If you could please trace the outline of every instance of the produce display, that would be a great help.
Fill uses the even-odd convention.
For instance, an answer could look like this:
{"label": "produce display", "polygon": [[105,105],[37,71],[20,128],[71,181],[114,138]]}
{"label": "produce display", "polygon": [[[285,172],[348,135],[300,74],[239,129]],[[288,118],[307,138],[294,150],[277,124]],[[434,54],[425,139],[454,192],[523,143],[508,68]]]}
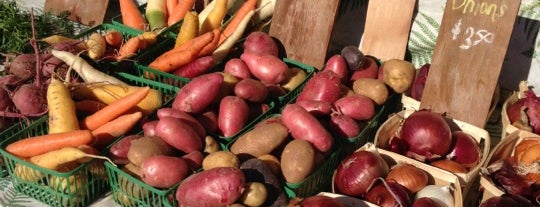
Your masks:
{"label": "produce display", "polygon": [[[238,206],[317,206],[446,207],[511,205],[538,206],[538,152],[538,96],[526,86],[503,106],[503,116],[513,128],[502,133],[505,139],[492,148],[489,134],[485,130],[437,112],[398,102],[398,98],[410,96],[412,100],[421,101],[424,84],[429,81],[430,63],[416,69],[411,62],[397,58],[382,60],[361,51],[357,45],[346,45],[328,56],[323,67],[318,68],[290,59],[280,40],[269,35],[264,28],[270,24],[275,0],[213,0],[202,8],[193,1],[150,0],[142,6],[131,0],[119,0],[120,15],[113,20],[73,35],[58,33],[30,41],[33,52],[23,52],[7,59],[0,81],[0,121],[2,126],[0,148],[6,172],[17,191],[50,206],[87,206],[108,192],[117,206]],[[20,118],[31,118],[23,123]]]}

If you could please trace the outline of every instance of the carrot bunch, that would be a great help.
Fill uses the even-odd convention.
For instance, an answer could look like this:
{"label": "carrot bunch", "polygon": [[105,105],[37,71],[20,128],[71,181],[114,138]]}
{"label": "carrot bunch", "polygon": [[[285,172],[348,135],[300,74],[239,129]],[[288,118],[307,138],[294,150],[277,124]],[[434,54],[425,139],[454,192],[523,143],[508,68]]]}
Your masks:
{"label": "carrot bunch", "polygon": [[[148,87],[142,87],[124,96],[109,104],[96,107],[92,111],[92,103],[100,103],[98,102],[86,102],[84,106],[88,107],[86,111],[91,114],[82,119],[77,119],[77,105],[71,97],[70,91],[65,83],[56,79],[52,79],[50,84],[47,89],[47,99],[49,107],[48,134],[37,135],[18,140],[7,145],[6,151],[16,156],[24,159],[38,166],[53,170],[60,170],[60,167],[73,162],[81,163],[88,162],[91,158],[108,159],[105,157],[98,156],[100,150],[111,144],[118,138],[129,132],[138,122],[143,117],[143,113],[136,107],[152,90]],[[33,177],[26,176],[27,180],[36,180],[41,178],[37,174]]]}
{"label": "carrot bunch", "polygon": [[[148,67],[164,72],[186,74],[185,72],[174,72],[180,69],[186,68],[186,65],[193,65],[203,57],[212,56],[213,65],[218,64],[227,52],[233,47],[233,43],[238,41],[246,29],[249,21],[253,16],[258,0],[248,0],[242,4],[230,21],[226,22],[224,20],[226,14],[229,8],[228,2],[232,0],[215,0],[204,9],[208,11],[208,15],[201,16],[194,12],[189,12],[183,15],[184,21],[179,30],[175,46],[170,50],[162,54],[150,63]],[[204,70],[197,70],[196,74],[191,74],[190,78],[209,71],[210,67],[205,67]],[[232,37],[227,44],[224,44],[229,37]],[[219,55],[215,55],[216,51],[220,51]],[[152,78],[150,75],[146,78]]]}

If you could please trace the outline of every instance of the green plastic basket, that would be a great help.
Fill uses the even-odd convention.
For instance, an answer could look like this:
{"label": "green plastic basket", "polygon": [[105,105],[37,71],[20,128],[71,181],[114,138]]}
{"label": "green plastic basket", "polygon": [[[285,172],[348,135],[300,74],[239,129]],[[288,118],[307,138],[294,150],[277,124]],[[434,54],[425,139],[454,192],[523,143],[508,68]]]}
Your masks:
{"label": "green plastic basket", "polygon": [[19,192],[51,206],[87,206],[107,191],[109,187],[107,180],[104,166],[102,161],[95,159],[87,163],[80,164],[78,167],[66,172],[60,172],[43,168],[19,158],[11,154],[4,150],[7,145],[18,140],[33,136],[43,135],[48,132],[48,116],[43,116],[28,126],[14,134],[13,136],[0,144],[0,152],[3,156],[6,167],[12,181],[15,190]]}
{"label": "green plastic basket", "polygon": [[176,199],[174,199],[174,194],[179,184],[176,185],[168,189],[158,189],[147,184],[117,167],[109,163],[105,163],[105,167],[110,185],[113,198],[116,203],[124,207],[140,206],[155,207],[174,207],[178,206]]}
{"label": "green plastic basket", "polygon": [[178,90],[190,81],[187,79],[177,79],[176,85],[172,85],[155,81],[149,80],[148,79],[124,72],[120,72],[115,74],[119,79],[131,85],[138,86],[148,86],[153,89],[161,91],[163,95],[163,105],[175,99]]}
{"label": "green plastic basket", "polygon": [[282,107],[291,102],[295,100],[298,95],[303,89],[308,81],[314,74],[316,69],[312,66],[287,58],[283,58],[283,61],[290,67],[297,67],[303,70],[307,75],[305,80],[300,83],[296,88],[290,91],[286,94],[282,96],[277,97],[277,100],[276,100],[278,107]]}
{"label": "green plastic basket", "polygon": [[141,64],[136,63],[128,66],[130,68],[121,69],[127,72],[121,72],[122,75],[126,74],[130,74],[135,77],[143,79],[150,81],[157,82],[164,84],[171,85],[176,87],[181,88],[190,81],[190,79],[178,76],[173,74],[160,71]]}
{"label": "green plastic basket", "polygon": [[[26,127],[27,127],[31,124],[34,119],[29,119],[25,120],[22,120],[18,122],[15,123],[8,128],[3,131],[0,132],[0,136],[2,140],[4,140],[8,139],[19,131]],[[4,165],[3,159],[0,158],[0,177],[4,177],[8,175],[7,169],[5,167],[5,163]]]}
{"label": "green plastic basket", "polygon": [[395,112],[400,103],[400,94],[393,93],[389,97],[387,101],[384,105],[377,107],[377,114],[373,117],[356,137],[350,138],[344,138],[339,140],[344,140],[343,147],[341,151],[340,159],[344,158],[358,149],[368,142],[373,142],[375,138],[376,133],[378,129],[387,119],[390,114]]}

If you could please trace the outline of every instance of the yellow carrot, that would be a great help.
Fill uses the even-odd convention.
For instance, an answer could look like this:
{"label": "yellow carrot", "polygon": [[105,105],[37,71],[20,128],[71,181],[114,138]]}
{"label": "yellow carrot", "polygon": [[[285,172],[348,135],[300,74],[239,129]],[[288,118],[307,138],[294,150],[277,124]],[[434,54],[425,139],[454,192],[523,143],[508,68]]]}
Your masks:
{"label": "yellow carrot", "polygon": [[227,13],[227,1],[229,0],[213,0],[217,2],[212,10],[203,22],[200,28],[199,27],[199,32],[202,34],[213,30],[217,28],[220,28],[225,16]]}
{"label": "yellow carrot", "polygon": [[48,126],[49,130],[49,134],[72,131],[79,129],[79,125],[78,120],[76,115],[76,111],[75,104],[71,97],[70,92],[66,85],[61,81],[57,79],[52,78],[50,83],[47,89],[47,100],[49,117]]}
{"label": "yellow carrot", "polygon": [[64,164],[84,158],[88,157],[109,160],[110,162],[110,159],[106,157],[89,154],[78,148],[74,147],[66,147],[57,150],[51,151],[46,153],[31,157],[30,162],[36,165],[47,169],[56,170],[63,164]]}
{"label": "yellow carrot", "polygon": [[199,20],[197,12],[193,11],[192,12],[188,12],[184,17],[184,19],[178,33],[175,44],[175,47],[177,47],[189,40],[194,38],[198,36],[199,34]]}
{"label": "yellow carrot", "polygon": [[[106,104],[110,104],[123,97],[140,89],[141,87],[136,86],[124,85],[113,84],[99,83],[94,84],[87,84],[79,86],[72,90],[71,93],[74,98],[78,100],[94,100],[99,101]],[[155,111],[162,106],[163,102],[163,94],[159,90],[151,89],[146,97],[141,101],[137,105],[137,109],[141,111],[146,115],[147,115]]]}

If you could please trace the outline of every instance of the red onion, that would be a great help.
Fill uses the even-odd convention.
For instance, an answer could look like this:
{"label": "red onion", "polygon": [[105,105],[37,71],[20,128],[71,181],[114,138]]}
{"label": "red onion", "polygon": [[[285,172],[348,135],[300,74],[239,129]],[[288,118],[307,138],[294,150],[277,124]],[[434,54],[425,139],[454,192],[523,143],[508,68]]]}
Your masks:
{"label": "red onion", "polygon": [[522,197],[518,195],[506,194],[501,195],[503,196],[495,196],[490,198],[486,200],[480,204],[480,207],[533,207],[534,205],[525,198]]}
{"label": "red onion", "polygon": [[453,131],[452,134],[452,144],[450,153],[448,153],[446,157],[457,162],[461,164],[467,168],[471,168],[477,165],[479,162],[481,155],[480,147],[476,140],[469,134],[465,132],[461,131]]}
{"label": "red onion", "polygon": [[383,181],[374,185],[367,193],[364,197],[365,200],[382,207],[406,207],[410,206],[410,198],[405,188],[399,184],[395,182],[387,182],[383,180]]}
{"label": "red onion", "polygon": [[375,179],[383,176],[384,163],[380,157],[373,152],[361,150],[351,154],[341,161],[336,170],[334,178],[334,183],[337,190],[340,193],[351,196],[360,196],[366,193],[369,187]]}
{"label": "red onion", "polygon": [[393,137],[390,142],[389,146],[389,150],[395,153],[402,154],[402,155],[406,153],[408,150],[408,144],[402,139],[401,139],[397,137]]}
{"label": "red onion", "polygon": [[420,101],[422,96],[425,85],[427,81],[427,78],[430,67],[430,64],[426,64],[422,66],[421,66],[416,77],[415,78],[411,87],[411,97],[416,100]]}
{"label": "red onion", "polygon": [[411,157],[424,162],[426,158],[429,160],[439,158],[447,154],[450,148],[452,141],[451,130],[448,124],[442,115],[428,110],[420,110],[414,112],[408,117],[405,120],[402,126],[400,134],[400,138],[407,142],[409,149],[407,156]]}
{"label": "red onion", "polygon": [[511,194],[518,195],[526,197],[531,197],[531,183],[517,173],[510,162],[505,159],[499,162],[502,162],[500,168],[493,172],[490,176],[493,180],[496,185],[501,186],[506,192]]}
{"label": "red onion", "polygon": [[348,207],[337,199],[326,196],[320,195],[315,195],[306,198],[302,200],[299,206],[302,207]]}
{"label": "red onion", "polygon": [[423,197],[414,200],[411,207],[443,207],[440,204],[429,197]]}

